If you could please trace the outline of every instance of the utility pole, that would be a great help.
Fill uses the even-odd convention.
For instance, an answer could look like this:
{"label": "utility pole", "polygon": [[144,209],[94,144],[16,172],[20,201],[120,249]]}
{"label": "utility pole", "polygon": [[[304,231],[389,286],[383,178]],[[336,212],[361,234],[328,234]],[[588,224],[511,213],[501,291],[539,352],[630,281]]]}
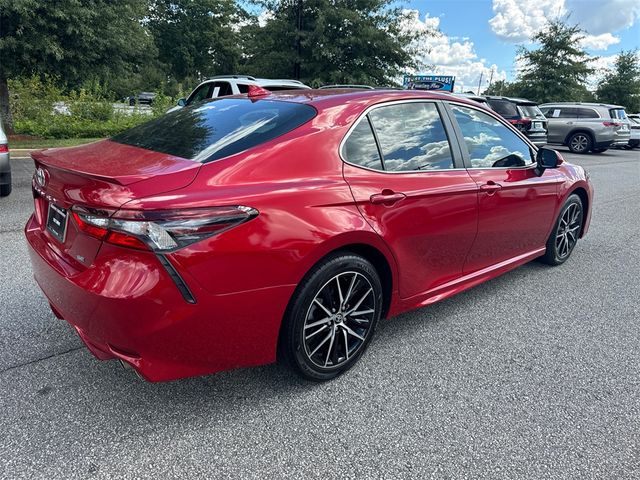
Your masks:
{"label": "utility pole", "polygon": [[492,65],[491,72],[489,82],[489,83],[488,87],[490,88],[492,83],[492,79],[494,74],[494,69]]}
{"label": "utility pole", "polygon": [[482,70],[478,84],[477,96],[478,95],[480,95],[480,90],[482,82],[484,72]]}

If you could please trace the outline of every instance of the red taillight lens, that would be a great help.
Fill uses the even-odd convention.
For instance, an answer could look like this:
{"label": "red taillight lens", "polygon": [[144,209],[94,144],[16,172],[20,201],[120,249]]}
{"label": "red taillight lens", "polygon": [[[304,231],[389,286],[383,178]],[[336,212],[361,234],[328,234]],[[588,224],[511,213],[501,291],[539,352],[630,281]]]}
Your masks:
{"label": "red taillight lens", "polygon": [[161,252],[170,252],[224,231],[241,224],[257,216],[257,210],[243,206],[231,206],[167,211],[145,211],[121,210],[112,214],[74,206],[73,216],[79,229],[87,234],[113,244],[132,248],[145,249]]}
{"label": "red taillight lens", "polygon": [[8,145],[6,144],[0,144],[0,153],[8,153],[9,151]]}
{"label": "red taillight lens", "polygon": [[621,124],[616,122],[604,121],[603,124],[604,126],[609,127],[620,127],[621,125]]}

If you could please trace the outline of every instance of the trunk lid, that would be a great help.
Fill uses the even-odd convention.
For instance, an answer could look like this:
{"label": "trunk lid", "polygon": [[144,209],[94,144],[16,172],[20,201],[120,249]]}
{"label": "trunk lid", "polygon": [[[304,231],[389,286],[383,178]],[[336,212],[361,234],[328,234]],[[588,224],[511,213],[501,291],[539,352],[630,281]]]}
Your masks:
{"label": "trunk lid", "polygon": [[[53,250],[75,268],[85,268],[91,264],[101,245],[101,241],[80,232],[73,221],[70,209],[76,205],[98,209],[115,210],[131,200],[167,192],[185,187],[193,181],[200,167],[200,163],[178,157],[118,143],[108,140],[77,147],[49,149],[31,153],[36,167],[33,184],[36,219]],[[53,225],[46,226],[51,212]]]}

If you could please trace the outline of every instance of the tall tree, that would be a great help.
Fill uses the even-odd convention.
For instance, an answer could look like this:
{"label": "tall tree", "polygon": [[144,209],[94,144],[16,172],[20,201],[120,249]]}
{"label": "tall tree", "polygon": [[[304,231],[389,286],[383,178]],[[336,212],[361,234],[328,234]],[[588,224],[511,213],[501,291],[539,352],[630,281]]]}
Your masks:
{"label": "tall tree", "polygon": [[28,0],[3,0],[0,4],[0,114],[7,130],[12,133],[12,119],[9,107],[9,92],[7,80],[21,76],[49,74],[68,84],[78,85],[88,78],[100,78],[129,72],[145,61],[153,46],[141,23],[147,7],[146,0],[76,0],[54,1]]}
{"label": "tall tree", "polygon": [[584,37],[582,30],[577,26],[571,26],[559,19],[548,23],[546,27],[535,35],[534,39],[540,46],[535,49],[520,48],[519,56],[526,63],[518,80],[522,87],[522,94],[528,98],[540,102],[565,101],[579,101],[588,99],[590,95],[586,87],[587,77],[595,71],[589,66],[591,59],[579,43]]}
{"label": "tall tree", "polygon": [[247,36],[246,55],[243,59],[243,68],[251,74],[273,77],[293,77],[315,85],[329,83],[348,83],[390,85],[407,69],[416,67],[415,42],[417,34],[403,27],[408,15],[391,0],[265,0],[259,2],[266,10],[259,20],[243,29]]}
{"label": "tall tree", "polygon": [[159,60],[166,66],[167,74],[179,81],[190,78],[237,72],[238,62],[241,55],[239,40],[239,25],[246,15],[233,0],[152,0],[150,4],[148,24],[158,50]]}
{"label": "tall tree", "polygon": [[625,106],[630,113],[640,112],[640,58],[637,51],[621,51],[617,57],[613,67],[605,74],[596,91],[596,95],[599,101]]}

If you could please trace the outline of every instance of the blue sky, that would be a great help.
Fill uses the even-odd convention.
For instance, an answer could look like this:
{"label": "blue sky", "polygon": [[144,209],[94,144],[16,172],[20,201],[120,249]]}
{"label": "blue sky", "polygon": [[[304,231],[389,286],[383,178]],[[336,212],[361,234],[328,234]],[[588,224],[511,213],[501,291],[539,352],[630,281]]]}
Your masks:
{"label": "blue sky", "polygon": [[484,88],[492,69],[494,80],[504,78],[512,81],[518,72],[515,58],[518,45],[533,46],[529,38],[550,19],[570,14],[569,21],[578,24],[586,31],[585,48],[589,54],[600,59],[593,62],[593,66],[601,71],[612,64],[616,54],[621,51],[640,48],[640,0],[410,0],[400,3],[404,8],[416,11],[410,28],[439,30],[442,34],[428,40],[424,50],[432,50],[424,58],[425,62],[436,66],[434,73],[456,75],[457,86],[465,89],[477,89],[480,72],[484,74]]}

